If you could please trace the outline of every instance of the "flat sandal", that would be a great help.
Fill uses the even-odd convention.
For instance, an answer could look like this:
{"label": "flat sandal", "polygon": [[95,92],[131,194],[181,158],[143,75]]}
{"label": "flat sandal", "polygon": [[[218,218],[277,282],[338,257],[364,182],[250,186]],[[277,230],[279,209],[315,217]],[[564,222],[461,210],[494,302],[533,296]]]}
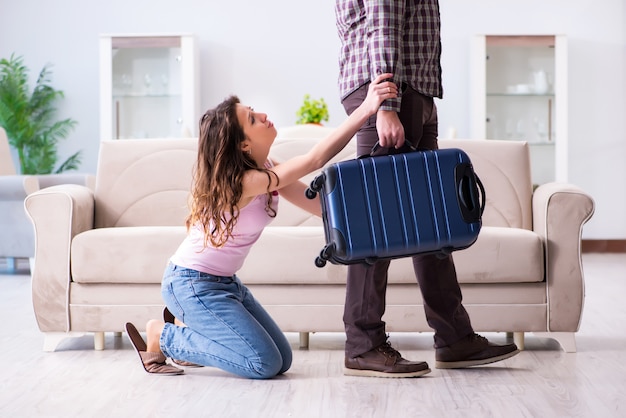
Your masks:
{"label": "flat sandal", "polygon": [[178,368],[166,363],[166,358],[163,353],[149,352],[147,350],[147,346],[140,333],[132,323],[128,322],[125,327],[129,338],[135,350],[138,354],[140,358],[142,366],[147,373],[167,375],[179,375],[184,373],[184,370]]}

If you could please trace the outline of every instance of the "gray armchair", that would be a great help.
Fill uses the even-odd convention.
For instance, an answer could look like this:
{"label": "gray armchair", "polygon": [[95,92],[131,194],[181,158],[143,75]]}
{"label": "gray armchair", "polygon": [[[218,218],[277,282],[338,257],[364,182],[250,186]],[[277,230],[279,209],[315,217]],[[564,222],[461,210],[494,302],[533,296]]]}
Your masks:
{"label": "gray armchair", "polygon": [[60,174],[38,175],[21,175],[17,174],[10,152],[8,141],[4,129],[0,128],[0,258],[5,258],[9,271],[15,271],[17,259],[28,259],[34,256],[34,235],[33,226],[24,209],[24,199],[31,193],[47,187],[63,184],[78,184],[88,186],[93,190],[95,186],[95,176],[87,174]]}

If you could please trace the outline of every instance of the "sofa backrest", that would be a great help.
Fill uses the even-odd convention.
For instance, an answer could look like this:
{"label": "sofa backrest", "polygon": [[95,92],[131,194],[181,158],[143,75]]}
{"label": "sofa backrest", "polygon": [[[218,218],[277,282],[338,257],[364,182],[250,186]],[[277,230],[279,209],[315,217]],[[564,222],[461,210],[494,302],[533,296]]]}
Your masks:
{"label": "sofa backrest", "polygon": [[[270,158],[279,163],[295,156],[304,154],[310,150],[319,140],[319,138],[306,137],[304,138],[288,138],[278,137],[272,146],[270,153]],[[321,219],[303,210],[292,204],[285,199],[281,199],[277,216],[271,225],[274,226],[315,226],[322,225]],[[329,164],[343,160],[355,158],[356,153],[355,140],[353,139],[343,150],[328,163]],[[301,179],[304,183],[309,184],[319,172],[314,172]]]}
{"label": "sofa backrest", "polygon": [[[530,161],[528,145],[524,142],[518,141],[486,140],[474,140],[459,139],[455,140],[439,140],[440,148],[459,148],[467,152],[477,173],[486,189],[486,207],[483,216],[483,225],[532,229],[532,216],[531,207],[532,187],[530,169]],[[270,156],[279,161],[307,152],[320,138],[283,138],[279,137],[274,144]],[[282,199],[280,203],[278,215],[272,224],[276,226],[295,225],[321,225],[320,219]],[[335,158],[330,163],[355,157],[355,139]],[[313,173],[302,180],[308,183],[319,173]]]}
{"label": "sofa backrest", "polygon": [[529,150],[528,143],[521,141],[499,140],[478,140],[457,139],[453,140],[439,140],[439,148],[459,148],[464,150],[469,156],[475,171],[483,183],[486,190],[486,207],[483,216],[483,225],[487,226],[510,227],[532,230],[532,186]]}
{"label": "sofa backrest", "polygon": [[96,228],[134,226],[182,226],[188,213],[188,199],[192,178],[192,172],[197,153],[197,139],[185,138],[175,139],[105,140],[101,142],[96,176],[95,195],[95,224]]}
{"label": "sofa backrest", "polygon": [[[95,189],[95,227],[146,226],[182,226],[188,213],[188,199],[197,149],[197,139],[172,139],[108,140],[101,142]],[[518,141],[454,139],[456,140],[439,140],[440,148],[460,148],[466,151],[486,189],[487,202],[482,225],[532,229],[531,199],[532,195],[529,149],[525,142]],[[315,137],[287,138],[279,136],[272,147],[270,157],[279,162],[308,151],[320,139]],[[277,218],[273,221],[272,226],[298,226],[321,225],[320,219],[282,199]],[[328,164],[355,157],[355,139]],[[308,184],[318,173],[311,173],[302,180]]]}

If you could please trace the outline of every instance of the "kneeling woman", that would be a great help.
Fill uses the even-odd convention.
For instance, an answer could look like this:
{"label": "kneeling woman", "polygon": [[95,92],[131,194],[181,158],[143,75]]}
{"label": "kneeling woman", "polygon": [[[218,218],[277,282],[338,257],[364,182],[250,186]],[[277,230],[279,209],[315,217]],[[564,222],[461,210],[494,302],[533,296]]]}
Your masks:
{"label": "kneeling woman", "polygon": [[266,115],[241,104],[233,95],[201,117],[197,161],[195,165],[189,215],[186,221],[188,235],[168,263],[162,283],[162,295],[167,306],[164,317],[168,321],[150,320],[146,326],[147,344],[132,323],[126,323],[127,332],[147,372],[161,374],[181,374],[183,370],[165,362],[169,356],[178,364],[216,367],[240,376],[259,379],[270,378],[288,370],[292,361],[291,347],[279,327],[236,275],[252,246],[257,240],[265,227],[276,215],[279,195],[308,211],[319,215],[321,211],[319,201],[307,199],[304,194],[306,186],[298,180],[305,175],[319,169],[344,148],[367,118],[375,113],[384,100],[397,97],[397,87],[387,80],[392,74],[382,74],[371,83],[366,100],[335,130],[306,153],[277,165],[268,160],[270,148],[276,137],[276,129]]}

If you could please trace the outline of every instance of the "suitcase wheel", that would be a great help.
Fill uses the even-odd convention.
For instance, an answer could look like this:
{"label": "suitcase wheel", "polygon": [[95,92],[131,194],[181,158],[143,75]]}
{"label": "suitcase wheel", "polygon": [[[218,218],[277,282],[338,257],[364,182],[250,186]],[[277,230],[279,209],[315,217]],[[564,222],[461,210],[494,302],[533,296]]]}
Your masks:
{"label": "suitcase wheel", "polygon": [[309,188],[312,192],[317,192],[321,190],[324,180],[324,174],[318,174],[311,182]]}
{"label": "suitcase wheel", "polygon": [[326,260],[325,260],[320,256],[315,259],[315,263],[316,267],[322,268],[323,267],[326,265]]}
{"label": "suitcase wheel", "polygon": [[334,250],[334,245],[332,244],[327,244],[322,250],[320,253],[320,258],[324,260],[329,260],[331,257]]}
{"label": "suitcase wheel", "polygon": [[305,196],[309,199],[315,199],[317,192],[311,189],[312,188],[307,188],[305,191]]}
{"label": "suitcase wheel", "polygon": [[327,262],[330,258],[334,249],[334,247],[332,244],[328,244],[320,251],[320,255],[315,259],[315,265],[320,268],[325,266]]}
{"label": "suitcase wheel", "polygon": [[332,244],[328,244],[320,251],[320,255],[315,259],[315,265],[318,267],[324,267],[332,255],[332,251],[334,250],[334,246]]}

